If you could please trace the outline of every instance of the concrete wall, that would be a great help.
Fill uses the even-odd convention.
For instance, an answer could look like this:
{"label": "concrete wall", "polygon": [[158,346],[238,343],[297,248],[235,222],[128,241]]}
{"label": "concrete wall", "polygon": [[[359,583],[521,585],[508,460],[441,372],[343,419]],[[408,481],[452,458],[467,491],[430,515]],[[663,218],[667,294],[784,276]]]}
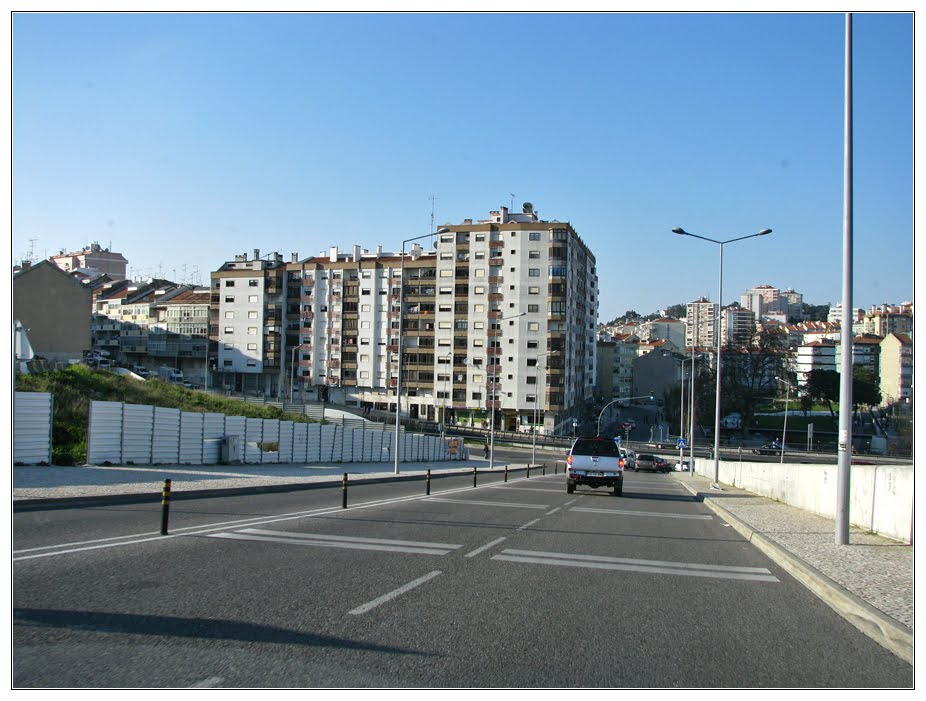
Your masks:
{"label": "concrete wall", "polygon": [[[836,518],[837,499],[838,465],[828,464],[794,464],[771,462],[725,461],[719,462],[719,481],[790,505],[829,518]],[[913,521],[914,478],[912,465],[856,465],[851,467],[849,518],[851,525],[906,543],[912,543]],[[699,459],[696,463],[696,472],[713,479],[713,460]]]}

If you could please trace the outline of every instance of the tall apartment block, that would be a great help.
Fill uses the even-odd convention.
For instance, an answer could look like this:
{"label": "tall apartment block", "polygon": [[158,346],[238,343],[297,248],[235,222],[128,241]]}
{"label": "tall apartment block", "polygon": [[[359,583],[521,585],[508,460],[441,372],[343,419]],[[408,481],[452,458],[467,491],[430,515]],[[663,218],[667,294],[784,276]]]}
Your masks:
{"label": "tall apartment block", "polygon": [[[598,306],[596,260],[569,223],[541,221],[531,205],[525,204],[522,213],[512,214],[504,207],[489,213],[488,219],[446,226],[402,253],[371,252],[355,245],[349,253],[333,248],[320,255],[284,264],[275,253],[273,261],[241,256],[213,274],[213,299],[217,305],[211,326],[217,349],[217,373],[225,376],[214,384],[290,399],[325,399],[351,406],[395,411],[396,389],[402,390],[402,413],[413,418],[481,424],[495,406],[497,428],[524,430],[537,423],[540,431],[552,432],[579,403],[592,397],[595,384],[595,330]],[[398,382],[400,343],[402,379]]]}

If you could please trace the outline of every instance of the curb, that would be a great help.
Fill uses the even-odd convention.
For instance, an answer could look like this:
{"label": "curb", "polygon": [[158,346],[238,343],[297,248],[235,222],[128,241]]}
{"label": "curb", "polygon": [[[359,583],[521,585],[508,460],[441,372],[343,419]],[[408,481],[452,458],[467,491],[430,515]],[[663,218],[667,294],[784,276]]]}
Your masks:
{"label": "curb", "polygon": [[852,593],[824,574],[791,553],[774,541],[758,531],[715,502],[711,495],[683,485],[695,496],[742,535],[841,616],[863,633],[908,663],[913,665],[913,632],[908,628]]}

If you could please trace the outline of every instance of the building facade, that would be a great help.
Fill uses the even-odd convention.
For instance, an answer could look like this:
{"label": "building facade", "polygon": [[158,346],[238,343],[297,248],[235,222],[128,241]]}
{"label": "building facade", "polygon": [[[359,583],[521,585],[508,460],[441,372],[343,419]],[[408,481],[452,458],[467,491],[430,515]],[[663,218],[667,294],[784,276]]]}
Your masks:
{"label": "building facade", "polygon": [[127,276],[127,259],[120,253],[112,252],[107,248],[102,248],[97,242],[85,246],[82,250],[68,253],[63,250],[57,255],[49,257],[51,261],[58,267],[66,272],[82,271],[86,274],[106,274],[113,280],[125,280]]}
{"label": "building facade", "polygon": [[890,405],[896,402],[909,403],[913,402],[913,374],[914,370],[913,345],[911,337],[903,334],[890,333],[880,342],[879,365],[880,386],[883,405]]}

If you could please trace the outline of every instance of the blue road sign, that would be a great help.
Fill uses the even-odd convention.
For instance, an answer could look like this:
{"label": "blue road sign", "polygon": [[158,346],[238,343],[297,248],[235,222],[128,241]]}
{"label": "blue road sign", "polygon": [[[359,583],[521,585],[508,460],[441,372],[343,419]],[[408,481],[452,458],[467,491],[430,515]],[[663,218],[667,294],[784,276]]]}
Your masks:
{"label": "blue road sign", "polygon": [[687,441],[684,439],[680,438],[677,442],[677,448],[681,449],[687,447]]}

